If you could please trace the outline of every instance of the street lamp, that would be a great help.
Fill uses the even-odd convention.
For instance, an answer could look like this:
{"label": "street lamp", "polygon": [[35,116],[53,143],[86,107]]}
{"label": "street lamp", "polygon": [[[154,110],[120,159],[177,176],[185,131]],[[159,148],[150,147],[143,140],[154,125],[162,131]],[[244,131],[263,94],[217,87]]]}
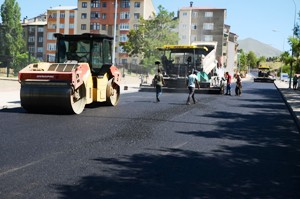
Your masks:
{"label": "street lamp", "polygon": [[[290,62],[290,72],[289,85],[289,89],[291,89],[291,80],[292,76],[293,62],[293,57],[294,55],[293,48],[292,46],[292,50],[291,54],[292,58]],[[294,20],[293,35],[293,39],[295,35],[295,30],[296,16],[296,4],[294,0],[293,1],[295,7]]]}

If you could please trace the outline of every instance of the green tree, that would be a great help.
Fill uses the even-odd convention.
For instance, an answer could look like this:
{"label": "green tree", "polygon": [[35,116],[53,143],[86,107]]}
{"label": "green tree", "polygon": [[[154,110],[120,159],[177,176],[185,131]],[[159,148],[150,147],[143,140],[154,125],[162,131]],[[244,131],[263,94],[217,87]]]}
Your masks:
{"label": "green tree", "polygon": [[250,51],[247,55],[247,62],[251,68],[253,68],[257,67],[257,58],[254,52],[252,51]]}
{"label": "green tree", "polygon": [[172,30],[178,26],[178,20],[174,20],[174,12],[169,13],[165,8],[160,5],[158,8],[157,16],[154,12],[152,18],[145,20],[147,19],[140,18],[139,23],[139,27],[135,30],[131,30],[127,36],[129,41],[120,44],[123,48],[125,52],[126,52],[131,56],[138,56],[143,59],[141,64],[148,68],[154,67],[154,61],[160,58],[160,54],[157,48],[163,45],[168,45],[177,44],[178,40],[178,33]]}
{"label": "green tree", "polygon": [[0,55],[4,56],[9,58],[9,64],[15,69],[16,66],[15,61],[16,57],[20,54],[25,53],[25,42],[23,39],[23,30],[20,21],[21,16],[19,4],[14,0],[5,0],[3,4],[1,6],[1,15],[2,21],[1,28],[1,37],[2,42],[1,44]]}
{"label": "green tree", "polygon": [[[292,50],[292,54],[290,54],[287,52],[283,53],[281,56],[281,60],[284,62],[286,66],[288,65],[290,66],[288,71],[293,77],[293,73],[300,73],[300,58],[299,60],[300,52],[300,27],[299,22],[297,22],[294,29],[293,30],[293,36],[288,37],[288,41],[290,45]],[[298,14],[299,18],[297,19],[300,19],[300,11]],[[290,73],[290,69],[292,65],[292,70]]]}

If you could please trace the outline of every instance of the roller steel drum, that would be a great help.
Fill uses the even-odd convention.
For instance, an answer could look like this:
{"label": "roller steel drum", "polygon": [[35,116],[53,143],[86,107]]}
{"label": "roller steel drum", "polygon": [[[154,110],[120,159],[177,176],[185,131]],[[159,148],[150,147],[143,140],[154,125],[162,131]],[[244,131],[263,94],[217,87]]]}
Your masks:
{"label": "roller steel drum", "polygon": [[61,82],[57,82],[53,83],[49,82],[23,82],[21,85],[21,89],[20,94],[22,107],[29,112],[51,112],[66,114],[80,114],[83,110],[85,106],[86,102],[85,93],[85,86],[83,85],[75,91],[72,88],[69,83]]}

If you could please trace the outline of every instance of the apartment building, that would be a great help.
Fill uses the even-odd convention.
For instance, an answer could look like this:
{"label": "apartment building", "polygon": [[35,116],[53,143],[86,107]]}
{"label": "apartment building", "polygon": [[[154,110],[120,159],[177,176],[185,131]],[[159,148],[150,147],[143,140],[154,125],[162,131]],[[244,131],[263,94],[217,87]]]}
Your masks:
{"label": "apartment building", "polygon": [[[138,58],[130,58],[119,45],[119,43],[128,41],[127,35],[130,29],[136,29],[139,24],[139,18],[142,17],[146,19],[150,18],[155,10],[152,0],[117,0],[117,9],[116,42],[116,58],[115,63],[120,64],[126,65],[128,63],[137,63],[139,62]],[[97,33],[104,34],[112,36],[114,35],[114,28],[115,6],[115,0],[78,0],[78,23],[77,30],[78,34],[87,33],[85,32],[93,33]]]}
{"label": "apartment building", "polygon": [[47,17],[46,13],[45,13],[30,19],[25,18],[22,23],[24,38],[26,43],[26,47],[31,56],[41,61],[43,61],[46,59],[46,55],[44,49],[46,41],[46,28],[47,20],[46,22]]}
{"label": "apartment building", "polygon": [[46,61],[50,62],[54,62],[55,60],[56,40],[54,36],[54,33],[70,34],[77,34],[77,23],[78,25],[77,18],[77,7],[75,6],[59,6],[57,7],[51,8],[47,10],[47,27],[46,48],[46,54],[47,56]]}
{"label": "apartment building", "polygon": [[238,70],[238,44],[237,39],[238,41],[238,35],[234,33],[230,32],[229,33],[227,44],[227,56],[226,70],[232,74],[236,73]]}
{"label": "apartment building", "polygon": [[226,43],[227,39],[226,35],[224,36],[225,23],[226,15],[226,9],[211,8],[201,7],[193,7],[191,3],[190,7],[181,8],[179,12],[179,44],[184,44],[189,45],[193,42],[200,41],[208,41],[206,42],[217,41],[217,50],[216,52],[218,60],[218,66],[226,66],[226,60],[227,48],[223,48],[224,42]]}

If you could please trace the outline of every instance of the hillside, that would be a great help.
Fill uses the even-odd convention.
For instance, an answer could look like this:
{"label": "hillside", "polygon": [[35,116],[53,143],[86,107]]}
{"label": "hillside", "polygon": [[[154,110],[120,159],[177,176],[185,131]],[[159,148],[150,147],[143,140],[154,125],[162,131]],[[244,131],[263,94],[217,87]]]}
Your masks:
{"label": "hillside", "polygon": [[239,40],[238,43],[239,44],[238,49],[241,49],[246,53],[250,52],[248,51],[253,51],[256,55],[258,57],[264,56],[265,57],[274,57],[279,56],[282,52],[279,50],[269,45],[263,43],[257,40],[251,38],[247,38],[243,40]]}

